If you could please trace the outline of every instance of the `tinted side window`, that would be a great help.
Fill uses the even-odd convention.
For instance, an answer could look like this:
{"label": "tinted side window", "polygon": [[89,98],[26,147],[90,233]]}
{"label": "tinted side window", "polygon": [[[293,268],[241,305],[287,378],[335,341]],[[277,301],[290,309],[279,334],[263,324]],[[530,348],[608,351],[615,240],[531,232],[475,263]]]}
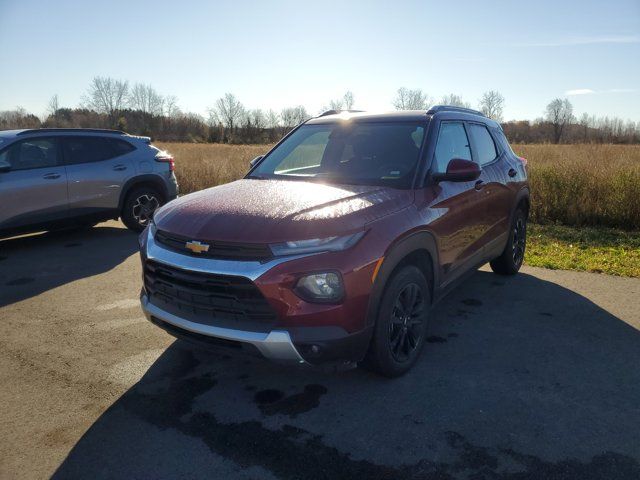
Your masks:
{"label": "tinted side window", "polygon": [[450,160],[454,158],[472,160],[471,152],[468,138],[464,126],[462,122],[441,122],[435,151],[433,172],[444,173]]}
{"label": "tinted side window", "polygon": [[118,156],[123,155],[135,150],[135,147],[131,144],[125,141],[116,139],[104,139],[110,144],[114,154],[114,156]]}
{"label": "tinted side window", "polygon": [[116,152],[110,140],[99,137],[64,137],[65,153],[66,164],[75,164],[96,162],[106,160],[122,154]]}
{"label": "tinted side window", "polygon": [[29,169],[53,167],[59,165],[57,147],[55,139],[49,138],[37,138],[17,142],[11,145],[0,154],[0,159],[8,162],[11,166],[11,170],[25,170]]}
{"label": "tinted side window", "polygon": [[497,151],[493,139],[485,126],[477,124],[470,124],[469,127],[470,133],[473,137],[475,146],[477,150],[478,161],[481,166],[492,162],[497,156]]}

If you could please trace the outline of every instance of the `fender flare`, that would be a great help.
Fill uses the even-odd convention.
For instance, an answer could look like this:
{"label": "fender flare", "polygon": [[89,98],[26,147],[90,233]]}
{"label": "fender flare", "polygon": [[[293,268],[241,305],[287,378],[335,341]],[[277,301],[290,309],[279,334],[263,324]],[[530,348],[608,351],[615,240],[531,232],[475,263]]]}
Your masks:
{"label": "fender flare", "polygon": [[529,188],[525,186],[518,191],[515,196],[512,206],[509,219],[509,225],[511,225],[517,208],[520,203],[525,200],[527,204],[527,218],[530,211],[530,193]]}
{"label": "fender flare", "polygon": [[118,206],[118,211],[121,211],[124,205],[125,199],[131,190],[139,186],[146,184],[151,184],[158,189],[165,199],[169,198],[167,188],[163,180],[156,175],[152,174],[144,174],[133,177],[126,181],[121,190]]}
{"label": "fender flare", "polygon": [[427,231],[420,231],[398,240],[389,248],[379,269],[370,293],[367,315],[367,327],[373,326],[377,317],[380,301],[387,283],[397,266],[408,256],[415,252],[422,250],[426,251],[429,255],[430,259],[431,278],[426,279],[430,282],[432,302],[434,301],[439,284],[440,276],[437,246],[434,235]]}

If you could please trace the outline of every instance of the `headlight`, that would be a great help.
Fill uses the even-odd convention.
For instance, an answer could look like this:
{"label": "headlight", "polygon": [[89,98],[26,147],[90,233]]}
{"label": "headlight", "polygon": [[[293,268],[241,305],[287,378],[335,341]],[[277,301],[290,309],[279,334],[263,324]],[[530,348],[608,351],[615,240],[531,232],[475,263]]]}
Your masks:
{"label": "headlight", "polygon": [[321,273],[316,273],[307,275],[300,278],[297,283],[294,291],[303,299],[312,302],[325,303],[323,302],[334,303],[340,301],[344,295],[344,289],[341,275],[337,272],[325,272]]}
{"label": "headlight", "polygon": [[279,256],[330,251],[339,251],[344,250],[352,246],[361,239],[365,232],[361,231],[354,234],[338,237],[336,236],[330,237],[296,241],[292,241],[276,244],[271,244],[270,247],[274,255]]}

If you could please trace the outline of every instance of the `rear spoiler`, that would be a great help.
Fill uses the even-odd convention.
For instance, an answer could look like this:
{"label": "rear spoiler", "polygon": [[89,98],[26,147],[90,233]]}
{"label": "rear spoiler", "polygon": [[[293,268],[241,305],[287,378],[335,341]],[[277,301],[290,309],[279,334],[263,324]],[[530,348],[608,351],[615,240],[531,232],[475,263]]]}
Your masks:
{"label": "rear spoiler", "polygon": [[137,139],[142,141],[146,143],[146,144],[150,144],[151,142],[151,137],[145,136],[129,135],[129,137]]}

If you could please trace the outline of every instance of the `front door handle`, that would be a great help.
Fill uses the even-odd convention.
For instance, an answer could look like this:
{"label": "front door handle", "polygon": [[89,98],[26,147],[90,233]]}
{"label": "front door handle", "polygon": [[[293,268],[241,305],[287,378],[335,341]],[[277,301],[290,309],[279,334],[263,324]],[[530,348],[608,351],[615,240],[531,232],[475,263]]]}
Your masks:
{"label": "front door handle", "polygon": [[127,169],[127,167],[125,165],[119,164],[115,166],[114,165],[113,170],[118,171],[122,171]]}
{"label": "front door handle", "polygon": [[515,177],[517,175],[517,171],[515,169],[511,168],[508,172],[509,177]]}
{"label": "front door handle", "polygon": [[43,175],[43,178],[46,179],[56,179],[60,177],[61,175],[57,173],[50,173]]}
{"label": "front door handle", "polygon": [[475,182],[475,184],[474,188],[477,190],[482,190],[484,188],[484,184],[483,180],[479,180]]}

